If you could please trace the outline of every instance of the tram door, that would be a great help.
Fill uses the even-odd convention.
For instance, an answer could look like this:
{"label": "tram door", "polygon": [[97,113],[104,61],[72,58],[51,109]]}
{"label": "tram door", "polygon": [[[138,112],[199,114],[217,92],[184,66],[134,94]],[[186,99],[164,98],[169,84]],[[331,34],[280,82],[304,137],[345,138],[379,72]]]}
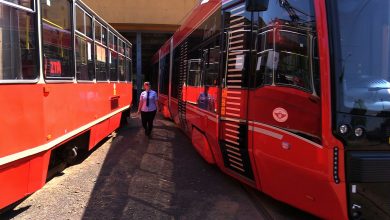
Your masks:
{"label": "tram door", "polygon": [[248,78],[250,54],[249,45],[251,33],[251,13],[245,10],[245,2],[237,4],[229,2],[222,6],[223,7],[224,37],[225,39],[223,51],[225,69],[222,78],[222,97],[220,107],[220,113],[219,140],[225,167],[235,173],[245,177],[250,180],[254,180],[253,172],[251,166],[248,150],[248,129],[247,110],[248,88]]}

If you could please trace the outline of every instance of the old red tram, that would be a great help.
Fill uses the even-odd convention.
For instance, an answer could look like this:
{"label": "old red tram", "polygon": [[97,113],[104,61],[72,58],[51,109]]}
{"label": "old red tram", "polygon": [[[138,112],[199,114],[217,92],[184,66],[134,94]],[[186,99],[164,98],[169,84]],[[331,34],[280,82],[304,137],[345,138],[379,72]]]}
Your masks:
{"label": "old red tram", "polygon": [[39,189],[44,185],[50,172],[74,159],[81,153],[91,150],[99,142],[119,127],[120,123],[126,120],[132,100],[131,68],[132,64],[131,44],[115,30],[80,1],[60,0],[0,0],[0,133],[0,210],[10,205]]}
{"label": "old red tram", "polygon": [[225,173],[280,200],[325,219],[390,219],[390,213],[390,106],[390,22],[390,1],[343,0],[339,1],[321,0],[203,0],[192,12],[173,36],[153,57],[154,76],[159,86],[159,100],[164,116],[173,119],[190,137],[195,148],[206,161],[216,165]]}

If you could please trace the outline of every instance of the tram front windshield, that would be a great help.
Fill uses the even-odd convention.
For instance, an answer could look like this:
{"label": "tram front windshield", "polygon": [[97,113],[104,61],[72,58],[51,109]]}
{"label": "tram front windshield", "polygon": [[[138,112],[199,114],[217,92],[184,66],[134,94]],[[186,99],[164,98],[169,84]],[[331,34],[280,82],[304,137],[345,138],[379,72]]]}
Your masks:
{"label": "tram front windshield", "polygon": [[334,35],[339,41],[335,45],[339,44],[341,49],[336,63],[341,64],[338,69],[335,80],[340,96],[338,97],[339,111],[352,114],[377,115],[390,112],[390,0],[337,0],[337,9],[338,17],[336,26],[338,34]]}

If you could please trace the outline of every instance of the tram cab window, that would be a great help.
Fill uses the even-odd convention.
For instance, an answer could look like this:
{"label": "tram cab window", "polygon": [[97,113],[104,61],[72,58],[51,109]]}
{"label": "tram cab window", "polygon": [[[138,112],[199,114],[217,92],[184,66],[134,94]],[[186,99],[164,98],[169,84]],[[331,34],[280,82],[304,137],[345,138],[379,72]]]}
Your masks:
{"label": "tram cab window", "polygon": [[56,0],[49,3],[46,1],[41,1],[42,15],[42,26],[43,32],[42,36],[43,40],[44,72],[46,79],[70,79],[74,78],[74,70],[72,66],[73,52],[72,40],[71,9],[71,2],[68,0]]}
{"label": "tram cab window", "polygon": [[[0,41],[0,46],[3,50],[0,54],[0,80],[30,80],[38,78],[37,63],[37,50],[35,17],[37,13],[33,12],[29,12],[0,3],[0,32],[2,33],[2,37]],[[19,3],[26,7],[30,4]],[[29,0],[24,2],[30,2]]]}
{"label": "tram cab window", "polygon": [[294,86],[310,92],[312,91],[311,78],[311,72],[309,68],[309,53],[308,46],[310,42],[309,36],[298,33],[283,31],[277,31],[275,35],[275,48],[276,50],[274,55],[275,77],[274,79],[276,84]]}
{"label": "tram cab window", "polygon": [[274,38],[273,31],[267,31],[260,34],[259,35],[258,39],[259,51],[257,56],[256,71],[255,82],[256,80],[256,87],[259,87],[263,85],[270,85],[274,82],[272,82],[273,78],[273,73],[274,65],[273,67],[274,53],[273,47]]}

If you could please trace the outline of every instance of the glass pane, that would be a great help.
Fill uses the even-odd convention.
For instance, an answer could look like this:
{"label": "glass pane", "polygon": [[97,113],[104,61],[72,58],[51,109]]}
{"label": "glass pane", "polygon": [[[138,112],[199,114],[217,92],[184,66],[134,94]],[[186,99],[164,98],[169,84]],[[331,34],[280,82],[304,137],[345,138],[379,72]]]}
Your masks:
{"label": "glass pane", "polygon": [[121,81],[125,81],[126,79],[125,63],[125,57],[121,56],[119,56],[119,67],[118,65],[119,73],[119,80]]}
{"label": "glass pane", "polygon": [[4,1],[19,5],[25,7],[32,9],[34,9],[33,6],[34,6],[33,4],[33,0],[6,0]]}
{"label": "glass pane", "polygon": [[126,59],[126,81],[131,82],[132,67],[132,63],[130,59]]}
{"label": "glass pane", "polygon": [[86,36],[88,36],[90,38],[94,37],[91,35],[93,35],[92,32],[93,34],[92,29],[92,18],[86,14],[85,16],[86,22]]}
{"label": "glass pane", "polygon": [[76,7],[76,30],[82,33],[85,33],[84,16],[84,12],[78,7]]}
{"label": "glass pane", "polygon": [[113,42],[112,41],[113,47],[113,49],[116,51],[118,51],[117,44],[118,40],[117,36],[114,35]]}
{"label": "glass pane", "polygon": [[278,53],[275,53],[275,57],[276,63],[275,61],[277,67],[275,71],[275,82],[278,84],[290,85],[294,86],[299,87],[306,90],[311,90],[311,80],[309,68],[309,61],[308,57],[297,54],[291,53],[282,52]]}
{"label": "glass pane", "polygon": [[338,86],[343,93],[343,98],[340,99],[343,112],[351,112],[359,114],[376,115],[390,112],[390,9],[390,2],[381,0],[342,0],[337,2],[338,25],[336,25],[339,29],[340,36],[338,40],[341,47],[341,56],[338,61],[342,62],[341,71],[337,77],[339,82]]}
{"label": "glass pane", "polygon": [[118,54],[116,52],[110,51],[109,56],[110,75],[110,81],[118,81],[118,63],[117,65],[118,59]]}
{"label": "glass pane", "polygon": [[76,36],[76,69],[77,79],[80,80],[92,80],[94,79],[94,75],[93,66],[91,42],[87,41],[84,37]]}
{"label": "glass pane", "polygon": [[55,0],[57,1],[51,1],[50,7],[44,0],[42,3],[43,45],[44,65],[45,65],[44,72],[45,76],[51,78],[51,79],[69,77],[74,77],[74,69],[72,64],[73,54],[72,48],[71,21],[70,13],[71,11],[71,3],[67,0]]}
{"label": "glass pane", "polygon": [[109,30],[108,34],[109,32],[108,40],[108,44],[109,48],[114,49],[114,43],[113,45],[114,40],[114,36]]}
{"label": "glass pane", "polygon": [[106,28],[102,26],[102,43],[106,45],[107,45],[107,29]]}
{"label": "glass pane", "polygon": [[96,22],[95,23],[95,40],[99,42],[101,42],[102,34],[102,27],[100,23]]}
{"label": "glass pane", "polygon": [[35,14],[25,12],[15,8],[0,4],[0,76],[0,80],[36,79],[38,75],[37,66],[38,61],[36,54],[37,53],[35,31]]}
{"label": "glass pane", "polygon": [[99,81],[105,81],[108,79],[107,68],[107,57],[106,53],[107,49],[104,47],[97,45],[96,46],[96,79]]}

